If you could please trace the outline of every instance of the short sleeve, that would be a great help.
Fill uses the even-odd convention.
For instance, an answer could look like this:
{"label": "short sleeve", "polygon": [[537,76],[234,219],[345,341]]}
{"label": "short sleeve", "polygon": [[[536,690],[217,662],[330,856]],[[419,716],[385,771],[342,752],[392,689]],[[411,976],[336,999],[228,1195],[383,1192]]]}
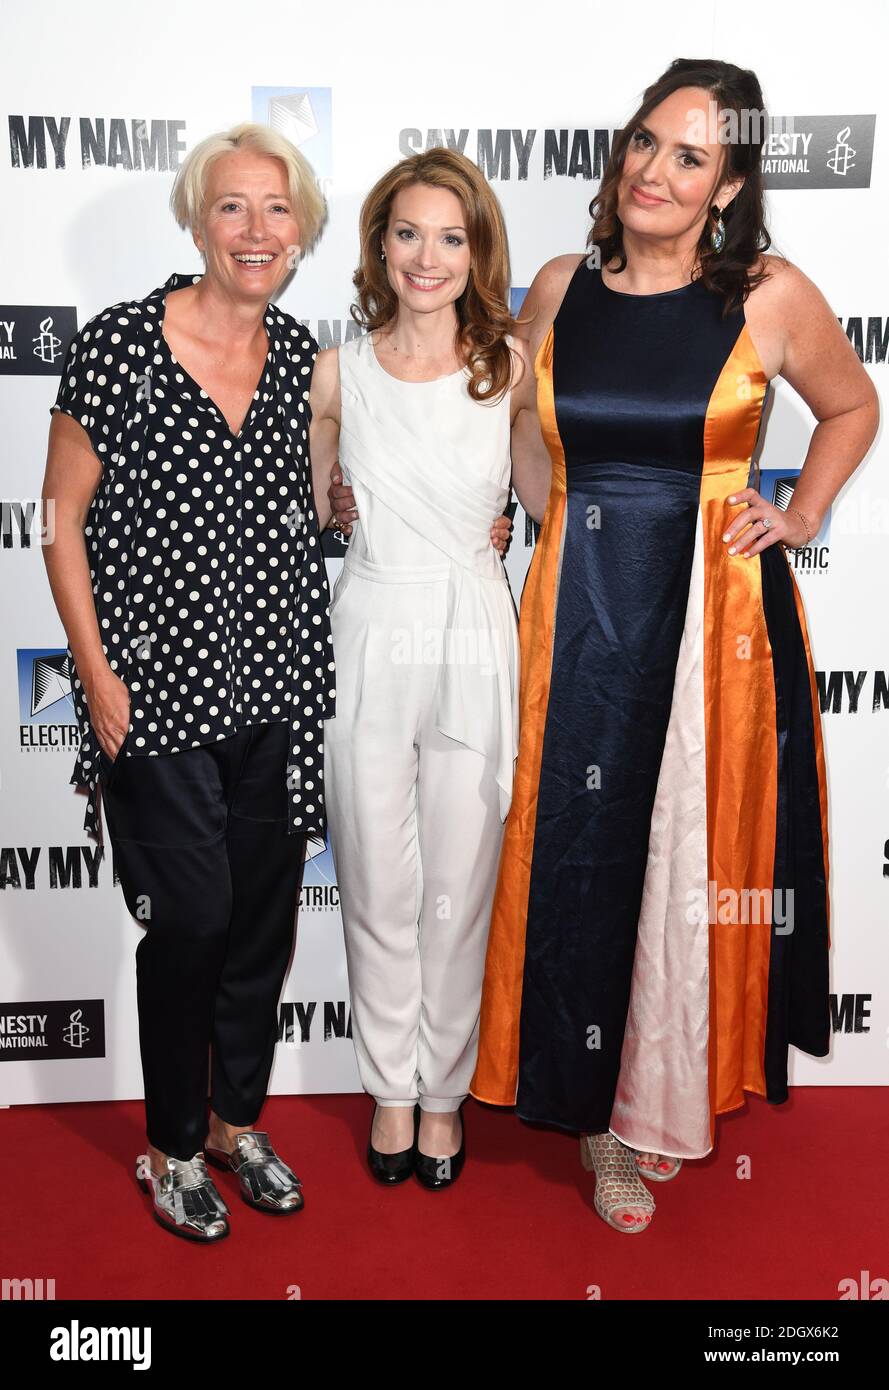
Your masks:
{"label": "short sleeve", "polygon": [[312,411],[310,401],[310,388],[311,378],[319,348],[317,341],[307,328],[298,321],[296,321],[294,362],[302,388],[301,392],[307,429],[312,422]]}
{"label": "short sleeve", "polygon": [[104,465],[116,452],[123,428],[129,368],[120,330],[115,331],[113,311],[105,311],[87,322],[70,342],[61,375],[56,401],[50,408],[51,413],[60,410],[77,420],[87,432],[94,452]]}

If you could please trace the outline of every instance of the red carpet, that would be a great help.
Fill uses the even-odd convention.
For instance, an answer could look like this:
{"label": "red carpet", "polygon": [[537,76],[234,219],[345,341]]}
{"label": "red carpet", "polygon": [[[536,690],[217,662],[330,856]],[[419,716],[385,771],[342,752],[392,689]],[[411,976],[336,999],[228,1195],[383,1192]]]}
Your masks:
{"label": "red carpet", "polygon": [[[272,1097],[260,1118],[277,1149],[302,1179],[307,1205],[299,1215],[277,1218],[252,1211],[239,1201],[234,1176],[213,1172],[232,1212],[232,1234],[217,1247],[196,1247],[159,1229],[133,1176],[134,1159],[144,1146],[142,1102],[28,1106],[0,1112],[3,1164],[1,1277],[55,1279],[56,1299],[286,1299],[295,1285],[305,1300],[354,1299],[586,1299],[589,1286],[599,1286],[602,1299],[837,1299],[840,1280],[889,1275],[889,1225],[884,1192],[889,1118],[885,1090],[877,1088],[797,1088],[783,1109],[756,1100],[719,1122],[717,1151],[706,1160],[687,1164],[674,1182],[650,1186],[658,1206],[651,1229],[635,1237],[612,1232],[592,1211],[593,1177],[581,1170],[577,1139],[524,1125],[513,1114],[466,1102],[467,1166],[454,1189],[430,1194],[413,1180],[392,1190],[377,1185],[363,1164],[372,1103],[364,1096]],[[737,1161],[750,1158],[750,1180],[736,1178]]]}

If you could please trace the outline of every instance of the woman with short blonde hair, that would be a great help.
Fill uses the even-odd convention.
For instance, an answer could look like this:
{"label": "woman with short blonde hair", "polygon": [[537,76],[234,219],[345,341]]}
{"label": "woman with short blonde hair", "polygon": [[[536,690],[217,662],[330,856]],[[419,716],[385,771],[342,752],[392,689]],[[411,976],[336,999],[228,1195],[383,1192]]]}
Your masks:
{"label": "woman with short blonde hair", "polygon": [[170,195],[170,205],[179,226],[192,233],[199,229],[204,208],[208,176],[213,163],[221,157],[242,150],[251,150],[254,154],[279,160],[284,167],[291,204],[300,210],[300,243],[303,256],[314,247],[326,221],[327,207],[310,164],[295,146],[278,132],[257,123],[243,122],[226,131],[208,136],[189,152],[179,169]]}
{"label": "woman with short blonde hair", "polygon": [[186,157],[173,185],[171,207],[205,260],[204,275],[175,274],[145,298],[124,301],[96,314],[71,341],[54,410],[43,496],[55,499],[56,536],[43,550],[54,596],[68,639],[80,744],[72,781],[89,786],[85,829],[99,837],[99,788],[127,906],[146,931],[137,949],[137,989],[148,1142],[136,1171],[163,1228],[197,1242],[227,1236],[229,1210],[209,1176],[204,1158],[236,1173],[243,1202],[266,1212],[293,1213],[303,1206],[299,1180],[254,1125],[266,1095],[277,1033],[277,1002],[289,960],[307,838],[324,836],[322,731],[334,704],[328,593],[309,472],[307,396],[316,343],[297,320],[270,302],[323,227],[324,203],[309,164],[291,144],[263,126],[243,124],[205,139]]}

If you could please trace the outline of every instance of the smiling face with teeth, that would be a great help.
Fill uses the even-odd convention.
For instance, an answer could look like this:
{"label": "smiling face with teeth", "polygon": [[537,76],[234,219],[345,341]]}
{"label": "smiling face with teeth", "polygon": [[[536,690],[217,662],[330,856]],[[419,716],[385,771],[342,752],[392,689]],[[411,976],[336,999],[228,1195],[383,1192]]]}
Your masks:
{"label": "smiling face with teeth", "polygon": [[393,198],[382,247],[385,251],[387,277],[402,306],[415,313],[445,311],[452,314],[451,306],[466,289],[471,261],[464,208],[458,196],[449,189],[417,183],[404,187]]}
{"label": "smiling face with teeth", "polygon": [[201,226],[194,234],[195,244],[205,257],[208,276],[231,296],[267,303],[295,264],[299,253],[299,223],[289,193],[286,167],[280,160],[245,149],[218,157],[208,169]]}

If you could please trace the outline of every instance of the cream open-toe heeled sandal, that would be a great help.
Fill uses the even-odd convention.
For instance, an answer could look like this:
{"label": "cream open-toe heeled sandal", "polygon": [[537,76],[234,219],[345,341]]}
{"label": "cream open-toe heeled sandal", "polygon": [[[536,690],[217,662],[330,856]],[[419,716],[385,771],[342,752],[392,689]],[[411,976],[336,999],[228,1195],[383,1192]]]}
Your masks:
{"label": "cream open-toe heeled sandal", "polygon": [[[639,1233],[647,1229],[655,1209],[655,1202],[640,1180],[632,1151],[621,1143],[613,1134],[580,1135],[581,1162],[584,1169],[596,1173],[594,1207],[600,1217],[616,1230],[627,1233]],[[628,1221],[615,1213],[626,1207],[634,1207],[646,1214],[642,1219]]]}
{"label": "cream open-toe heeled sandal", "polygon": [[[659,1155],[655,1163],[649,1168],[642,1161],[643,1153],[655,1151],[643,1151],[633,1150],[637,1169],[641,1176],[650,1181],[662,1182],[671,1181],[678,1173],[684,1160],[667,1155]],[[661,1164],[668,1165],[668,1171],[659,1171]]]}

